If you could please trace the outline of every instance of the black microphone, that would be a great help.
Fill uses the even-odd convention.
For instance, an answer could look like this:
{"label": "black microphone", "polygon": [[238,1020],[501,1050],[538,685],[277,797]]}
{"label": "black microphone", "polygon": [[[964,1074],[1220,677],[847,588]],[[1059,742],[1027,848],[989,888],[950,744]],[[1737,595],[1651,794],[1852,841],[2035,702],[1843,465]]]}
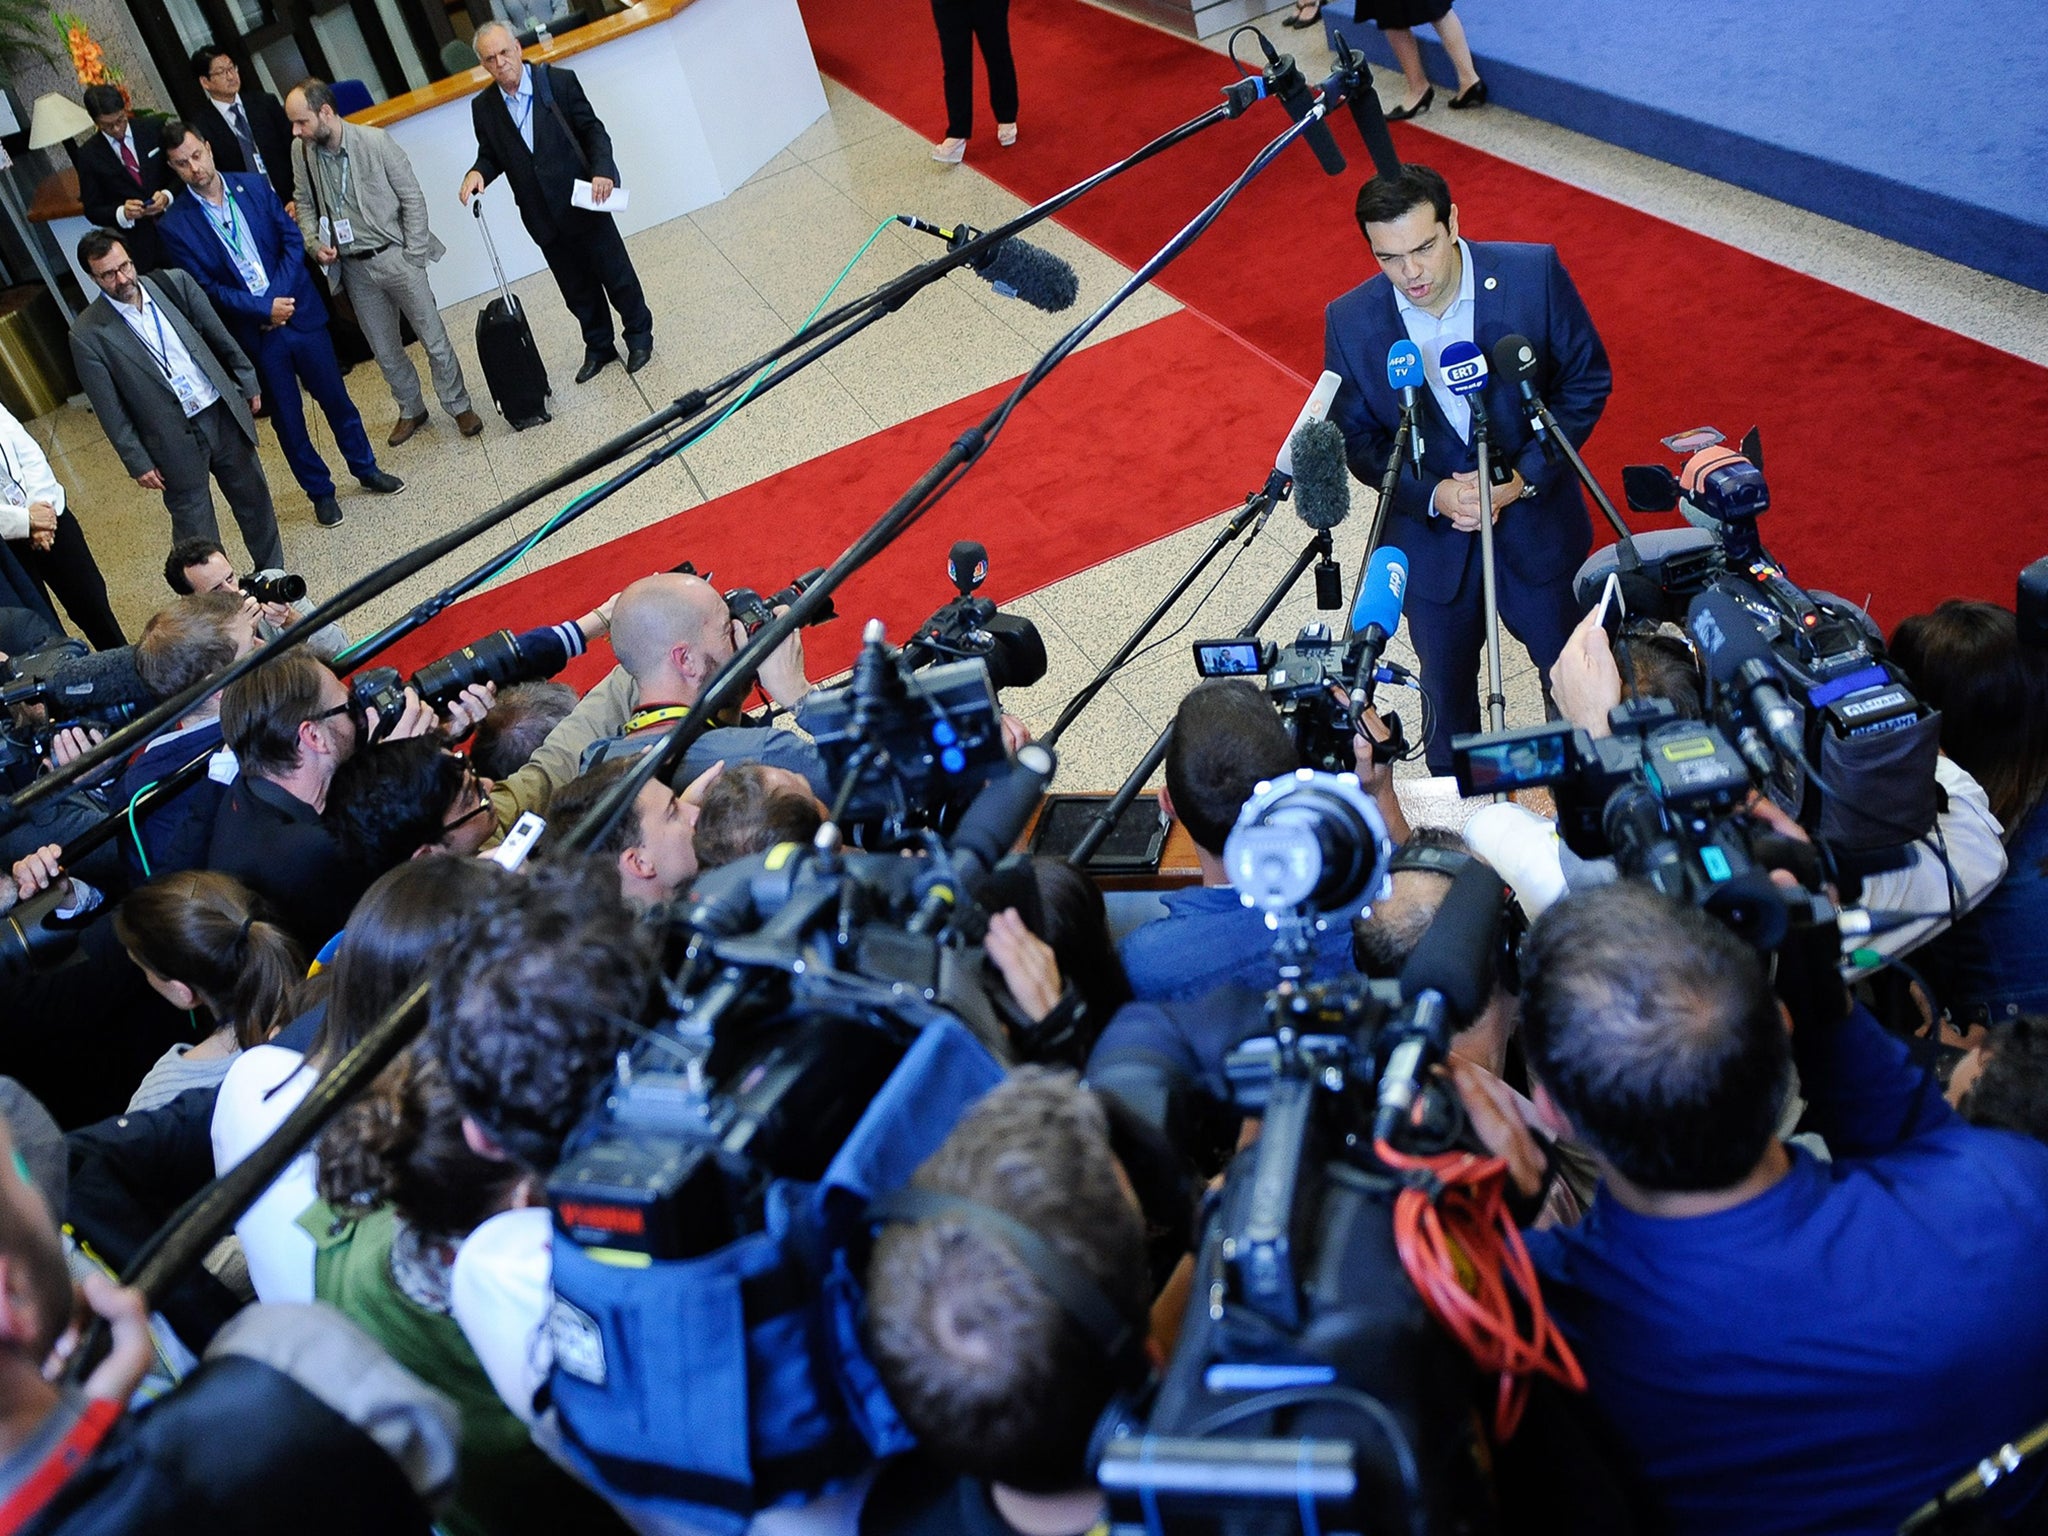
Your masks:
{"label": "black microphone", "polygon": [[976,541],[963,540],[955,543],[949,553],[947,567],[949,577],[961,597],[967,597],[980,587],[988,575],[988,557],[984,546]]}
{"label": "black microphone", "polygon": [[1688,609],[1686,627],[1700,655],[1704,669],[1717,688],[1734,690],[1773,746],[1789,763],[1804,764],[1804,747],[1800,713],[1783,691],[1769,646],[1750,610],[1728,594],[1711,587],[1697,595]]}
{"label": "black microphone", "polygon": [[[970,267],[1004,297],[1016,298],[1045,312],[1060,312],[1072,306],[1079,294],[1078,276],[1070,264],[1049,252],[1012,236],[970,262]],[[954,251],[981,237],[981,231],[966,223],[949,229],[909,215],[897,215],[897,221],[910,228],[945,240]]]}
{"label": "black microphone", "polygon": [[1525,404],[1529,424],[1535,435],[1549,447],[1549,436],[1534,381],[1538,368],[1538,359],[1534,346],[1528,339],[1511,333],[1503,338],[1493,347],[1492,358],[1494,370],[1501,376],[1514,382]]}
{"label": "black microphone", "polygon": [[1399,983],[1407,1014],[1393,1025],[1397,1040],[1379,1085],[1374,1139],[1389,1139],[1408,1115],[1432,1064],[1443,1056],[1452,1029],[1469,1025],[1488,1006],[1495,985],[1503,908],[1503,886],[1499,874],[1476,859],[1462,868],[1402,971]]}
{"label": "black microphone", "polygon": [[132,645],[79,655],[41,653],[14,657],[15,677],[0,688],[0,707],[39,703],[50,705],[51,717],[61,724],[66,717],[130,705],[150,706],[159,702],[158,696],[144,685],[135,667]]}
{"label": "black microphone", "polygon": [[[1256,33],[1268,62],[1263,78],[1266,93],[1278,99],[1292,122],[1299,124],[1320,110],[1314,94],[1291,55],[1281,55],[1261,33]],[[1347,165],[1326,122],[1318,116],[1304,131],[1303,136],[1326,173],[1333,176],[1344,174]]]}

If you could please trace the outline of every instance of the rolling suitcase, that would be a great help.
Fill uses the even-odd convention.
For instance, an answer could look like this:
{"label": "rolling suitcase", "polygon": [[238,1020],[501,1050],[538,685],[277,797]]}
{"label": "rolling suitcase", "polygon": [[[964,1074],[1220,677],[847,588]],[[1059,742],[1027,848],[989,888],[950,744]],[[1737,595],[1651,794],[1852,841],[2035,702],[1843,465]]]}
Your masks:
{"label": "rolling suitcase", "polygon": [[516,297],[511,294],[483,213],[482,194],[472,198],[472,207],[498,282],[499,296],[491,299],[477,318],[476,350],[491,396],[505,419],[517,431],[552,420],[546,405],[551,388],[527,319]]}

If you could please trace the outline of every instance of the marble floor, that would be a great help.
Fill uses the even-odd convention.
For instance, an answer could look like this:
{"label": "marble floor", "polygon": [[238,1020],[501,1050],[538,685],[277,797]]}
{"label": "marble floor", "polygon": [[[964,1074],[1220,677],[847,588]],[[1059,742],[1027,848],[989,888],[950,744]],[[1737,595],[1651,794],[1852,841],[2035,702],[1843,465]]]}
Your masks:
{"label": "marble floor", "polygon": [[[632,237],[629,245],[658,319],[655,359],[636,377],[614,367],[585,387],[568,382],[581,353],[575,328],[545,272],[517,283],[556,385],[553,422],[515,435],[488,404],[472,343],[478,299],[445,312],[487,430],[465,441],[442,415],[401,449],[382,448],[394,412],[380,373],[365,363],[347,378],[384,465],[409,483],[390,499],[344,490],[342,525],[319,529],[268,431],[263,451],[290,562],[318,596],[513,494],[687,389],[719,377],[792,334],[871,234],[907,208],[988,226],[1021,211],[1022,202],[969,167],[940,167],[913,131],[828,80],[829,114],[724,201]],[[526,573],[1021,373],[1071,322],[1001,298],[975,276],[959,273],[540,547],[503,579]],[[1710,180],[1494,107],[1468,114],[1431,113],[1420,124],[2017,354],[2048,365],[2048,297]],[[1161,632],[1185,625],[1125,669],[1060,743],[1062,789],[1112,788],[1168,719],[1191,678],[1187,640],[1234,629],[1284,574],[1302,542],[1292,518],[1278,518],[1216,578],[1199,615],[1180,610]],[[1209,540],[1213,522],[1160,540],[1032,594],[1012,606],[1042,628],[1051,664],[1044,682],[1005,701],[1042,730]],[[69,405],[28,425],[47,448],[107,576],[116,611],[133,633],[166,596],[160,567],[167,536],[161,501],[129,481],[89,411]],[[353,627],[364,633],[541,522],[569,497],[566,491],[370,606]],[[935,252],[930,237],[883,226],[840,295],[857,296]],[[1077,267],[1085,291],[1103,293],[1130,274],[1088,243],[1050,224],[1033,237]],[[1505,667],[1511,724],[1540,719],[1539,681],[1526,654],[1509,639]],[[1148,323],[1178,307],[1166,294],[1144,289],[1096,339]],[[1340,560],[1356,573],[1372,493],[1355,486],[1354,516],[1336,533]],[[1266,629],[1285,638],[1316,616],[1305,580]],[[1311,79],[1328,71],[1321,38],[1287,34]],[[315,413],[315,440],[339,470],[330,435]],[[1393,100],[1399,80],[1380,76],[1382,95]]]}

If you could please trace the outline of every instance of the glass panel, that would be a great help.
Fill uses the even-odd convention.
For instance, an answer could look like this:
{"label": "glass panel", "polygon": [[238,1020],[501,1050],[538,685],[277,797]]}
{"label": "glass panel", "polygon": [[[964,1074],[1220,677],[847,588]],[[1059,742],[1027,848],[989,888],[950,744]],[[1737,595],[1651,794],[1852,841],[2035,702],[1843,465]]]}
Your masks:
{"label": "glass panel", "polygon": [[213,41],[211,26],[195,0],[166,0],[166,6],[182,44],[188,52]]}
{"label": "glass panel", "polygon": [[311,18],[311,24],[337,80],[357,79],[366,87],[373,101],[385,100],[390,93],[383,88],[381,76],[352,11],[344,7]]}
{"label": "glass panel", "polygon": [[419,89],[431,83],[431,78],[419,54],[396,0],[376,0],[376,8],[383,21],[386,33],[399,61],[408,89]]}
{"label": "glass panel", "polygon": [[253,54],[255,71],[264,89],[280,100],[289,89],[312,74],[295,39],[287,34]]}
{"label": "glass panel", "polygon": [[269,0],[226,0],[230,15],[236,23],[239,33],[246,35],[276,21],[275,9]]}

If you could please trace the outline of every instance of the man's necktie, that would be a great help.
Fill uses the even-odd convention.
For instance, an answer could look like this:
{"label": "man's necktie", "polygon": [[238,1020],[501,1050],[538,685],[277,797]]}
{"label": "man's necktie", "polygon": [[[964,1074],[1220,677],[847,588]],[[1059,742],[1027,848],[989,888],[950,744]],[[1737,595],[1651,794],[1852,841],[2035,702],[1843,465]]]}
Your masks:
{"label": "man's necktie", "polygon": [[138,161],[128,142],[124,139],[118,145],[119,154],[125,168],[139,188],[142,184],[142,177]]}
{"label": "man's necktie", "polygon": [[264,169],[261,156],[258,151],[246,118],[238,101],[228,107],[229,121],[240,144],[247,168],[259,172]]}

